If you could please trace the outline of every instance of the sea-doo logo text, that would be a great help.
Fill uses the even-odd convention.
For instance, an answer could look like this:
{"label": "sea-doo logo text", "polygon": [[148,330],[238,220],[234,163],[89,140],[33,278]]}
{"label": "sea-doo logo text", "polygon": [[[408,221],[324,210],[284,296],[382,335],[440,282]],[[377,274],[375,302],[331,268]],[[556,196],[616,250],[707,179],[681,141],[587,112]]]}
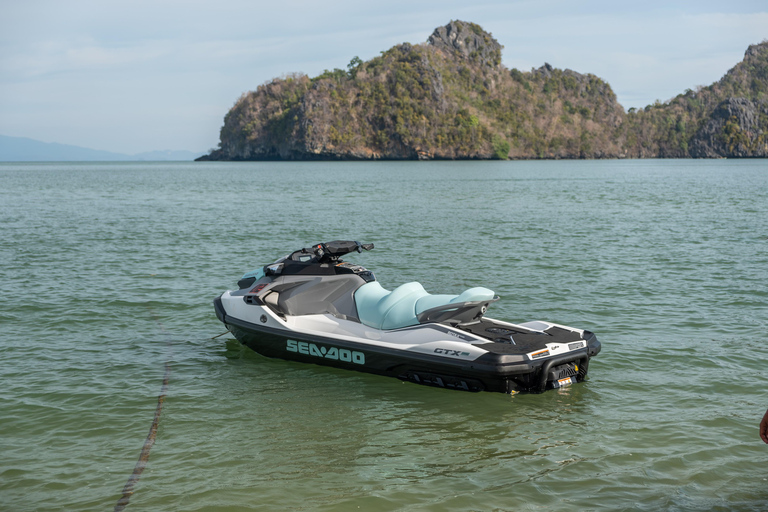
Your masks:
{"label": "sea-doo logo text", "polygon": [[468,356],[471,354],[468,352],[464,352],[457,350],[438,348],[434,349],[434,353],[454,356]]}
{"label": "sea-doo logo text", "polygon": [[317,346],[316,344],[301,341],[287,340],[286,347],[286,351],[346,362],[350,362],[361,365],[365,365],[365,355],[361,352],[334,347]]}

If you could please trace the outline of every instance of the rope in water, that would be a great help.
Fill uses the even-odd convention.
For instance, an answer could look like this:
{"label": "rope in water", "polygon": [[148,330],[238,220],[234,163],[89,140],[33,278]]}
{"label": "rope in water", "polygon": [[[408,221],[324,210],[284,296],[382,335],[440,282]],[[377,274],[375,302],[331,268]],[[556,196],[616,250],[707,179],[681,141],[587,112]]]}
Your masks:
{"label": "rope in water", "polygon": [[172,346],[172,342],[163,325],[153,311],[150,312],[162,331],[165,338],[168,351],[168,356],[165,363],[165,369],[163,381],[155,412],[153,421],[148,435],[141,450],[139,458],[130,477],[128,479],[122,491],[122,495],[114,508],[114,512],[122,512],[129,503],[130,498],[134,492],[134,487],[138,481],[143,471],[147,465],[151,449],[154,444],[156,438],[159,421],[169,384],[170,371],[171,369],[170,362]]}

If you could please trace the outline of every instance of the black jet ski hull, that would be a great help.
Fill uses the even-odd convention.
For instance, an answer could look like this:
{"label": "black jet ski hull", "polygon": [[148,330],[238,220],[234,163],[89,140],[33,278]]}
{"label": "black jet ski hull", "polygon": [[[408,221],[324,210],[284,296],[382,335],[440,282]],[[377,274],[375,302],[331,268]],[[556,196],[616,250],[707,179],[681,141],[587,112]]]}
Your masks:
{"label": "black jet ski hull", "polygon": [[539,360],[528,360],[518,355],[489,352],[474,360],[447,359],[444,354],[432,355],[340,339],[317,334],[299,333],[249,322],[227,315],[219,297],[214,302],[217,316],[241,343],[263,356],[333,367],[391,377],[425,385],[468,391],[487,391],[507,393],[520,392],[539,392],[584,380],[587,375],[590,357],[600,352],[600,344],[594,335],[586,340],[585,347],[562,356]]}

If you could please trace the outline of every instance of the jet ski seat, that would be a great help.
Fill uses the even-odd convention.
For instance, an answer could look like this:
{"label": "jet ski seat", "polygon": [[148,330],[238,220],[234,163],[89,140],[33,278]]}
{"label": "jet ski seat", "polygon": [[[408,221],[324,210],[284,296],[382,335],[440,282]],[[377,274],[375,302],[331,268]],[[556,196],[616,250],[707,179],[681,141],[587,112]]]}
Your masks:
{"label": "jet ski seat", "polygon": [[459,295],[433,295],[428,293],[419,282],[406,283],[391,291],[386,290],[376,281],[371,281],[358,288],[355,292],[354,297],[360,322],[370,327],[386,330],[396,329],[419,324],[426,318],[424,314],[432,310],[452,305],[460,307],[462,303],[480,301],[488,302],[494,300],[494,292],[484,287],[471,288]]}

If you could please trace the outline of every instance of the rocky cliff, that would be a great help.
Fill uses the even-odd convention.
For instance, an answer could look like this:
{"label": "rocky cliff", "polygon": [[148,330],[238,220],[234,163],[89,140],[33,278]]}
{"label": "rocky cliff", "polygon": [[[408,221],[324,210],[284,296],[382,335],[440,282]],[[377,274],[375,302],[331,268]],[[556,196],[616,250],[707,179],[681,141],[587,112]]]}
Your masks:
{"label": "rocky cliff", "polygon": [[755,101],[742,98],[729,98],[717,106],[692,138],[688,154],[695,158],[742,157],[768,157],[768,101]]}
{"label": "rocky cliff", "polygon": [[490,34],[474,23],[455,21],[436,29],[423,45],[401,44],[366,62],[354,57],[345,70],[335,69],[313,78],[299,74],[275,79],[242,96],[224,118],[219,148],[201,159],[214,160],[485,159],[672,157],[766,157],[766,135],[768,131],[768,42],[749,47],[742,62],[729,71],[719,82],[695,92],[689,90],[666,103],[660,103],[626,113],[608,84],[594,75],[553,68],[548,64],[527,73],[501,65],[501,46]]}

